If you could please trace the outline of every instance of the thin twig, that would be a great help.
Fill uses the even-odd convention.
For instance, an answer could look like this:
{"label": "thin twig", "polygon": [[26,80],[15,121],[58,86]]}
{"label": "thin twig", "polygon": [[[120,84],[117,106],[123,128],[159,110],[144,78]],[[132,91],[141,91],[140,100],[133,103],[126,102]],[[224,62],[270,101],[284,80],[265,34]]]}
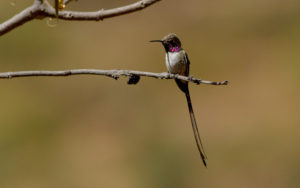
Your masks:
{"label": "thin twig", "polygon": [[[83,12],[66,10],[62,11],[59,11],[58,16],[59,19],[70,20],[84,20],[97,21],[134,12],[141,10],[161,0],[140,0],[139,2],[133,3],[129,5],[111,9],[106,10],[100,9],[94,12]],[[25,9],[13,17],[6,21],[0,24],[0,36],[25,23],[31,20],[36,18],[41,19],[41,18],[50,17],[55,18],[56,14],[55,9],[45,0],[44,1],[40,0],[34,0],[34,4]]]}
{"label": "thin twig", "polygon": [[155,78],[160,79],[177,79],[192,82],[196,84],[200,84],[219,85],[227,85],[228,81],[217,82],[213,81],[208,81],[192,77],[192,76],[188,77],[172,74],[166,72],[160,73],[146,72],[130,70],[109,70],[89,69],[73,69],[73,70],[51,71],[44,70],[42,71],[28,71],[8,72],[0,73],[0,79],[6,79],[18,77],[22,77],[45,76],[60,76],[83,75],[98,75],[107,76],[112,78],[117,79],[121,76],[124,76],[129,78],[128,83],[131,84],[135,84],[139,81],[142,76]]}

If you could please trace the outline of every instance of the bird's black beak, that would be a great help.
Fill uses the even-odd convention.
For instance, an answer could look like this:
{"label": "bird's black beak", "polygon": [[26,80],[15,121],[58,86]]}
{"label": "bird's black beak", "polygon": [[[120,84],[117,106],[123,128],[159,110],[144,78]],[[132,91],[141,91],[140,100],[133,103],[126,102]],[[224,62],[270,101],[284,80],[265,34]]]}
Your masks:
{"label": "bird's black beak", "polygon": [[151,42],[164,42],[161,40],[150,40],[152,41],[148,41]]}

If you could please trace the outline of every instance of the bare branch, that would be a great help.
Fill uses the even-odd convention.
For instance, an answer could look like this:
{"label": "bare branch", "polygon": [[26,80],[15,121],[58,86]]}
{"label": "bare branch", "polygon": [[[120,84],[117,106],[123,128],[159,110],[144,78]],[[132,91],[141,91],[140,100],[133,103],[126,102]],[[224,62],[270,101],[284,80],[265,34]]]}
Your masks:
{"label": "bare branch", "polygon": [[[160,0],[142,0],[135,3],[125,6],[117,8],[105,10],[103,9],[93,12],[88,12],[68,11],[60,11],[58,16],[60,19],[69,20],[77,20],[79,21],[84,20],[97,21],[105,19],[130,13],[140,10],[141,10],[159,1]],[[44,12],[45,12],[46,16],[51,17],[55,17],[55,9],[49,6],[47,6],[47,7]]]}
{"label": "bare branch", "polygon": [[98,75],[107,76],[112,78],[117,79],[121,76],[129,77],[128,84],[135,84],[139,81],[142,76],[146,77],[150,77],[160,79],[178,79],[195,83],[195,84],[199,84],[220,85],[227,85],[229,81],[216,82],[212,81],[208,81],[192,77],[192,76],[188,77],[167,73],[166,72],[160,73],[146,72],[130,70],[108,70],[88,69],[73,69],[73,70],[51,71],[28,71],[8,72],[0,73],[0,79],[8,79],[18,77],[22,77],[45,76],[60,76],[83,75]]}
{"label": "bare branch", "polygon": [[[89,12],[67,11],[59,11],[58,16],[59,19],[70,20],[90,20],[97,21],[134,12],[141,10],[159,1],[160,0],[141,0],[137,2],[126,6],[106,10],[102,9],[94,12]],[[33,5],[32,5],[0,25],[0,36],[25,23],[33,19],[40,18],[50,17],[55,18],[56,14],[55,10],[46,0],[43,4],[43,0],[35,0]],[[65,1],[68,3],[69,1]]]}
{"label": "bare branch", "polygon": [[10,19],[1,24],[0,25],[0,36],[23,24],[35,18],[36,18],[40,11],[41,2],[39,1],[35,1],[33,5],[25,9]]}

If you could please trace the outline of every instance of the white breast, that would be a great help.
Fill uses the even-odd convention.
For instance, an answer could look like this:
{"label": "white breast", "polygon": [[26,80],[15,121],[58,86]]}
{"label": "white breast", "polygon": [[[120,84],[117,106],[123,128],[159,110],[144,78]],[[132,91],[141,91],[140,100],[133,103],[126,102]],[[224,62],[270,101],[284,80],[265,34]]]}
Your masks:
{"label": "white breast", "polygon": [[178,74],[182,73],[183,69],[184,71],[186,67],[185,67],[186,65],[184,61],[184,55],[179,52],[169,52],[167,53],[166,54],[166,65],[169,72],[174,74]]}

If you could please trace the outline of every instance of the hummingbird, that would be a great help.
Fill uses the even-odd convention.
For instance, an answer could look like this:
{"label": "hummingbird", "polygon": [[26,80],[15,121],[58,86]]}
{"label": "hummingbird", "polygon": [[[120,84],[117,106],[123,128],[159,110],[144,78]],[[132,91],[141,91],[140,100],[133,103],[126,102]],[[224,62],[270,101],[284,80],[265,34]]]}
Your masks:
{"label": "hummingbird", "polygon": [[[172,74],[176,74],[189,77],[189,72],[190,60],[189,62],[188,56],[186,52],[182,47],[181,41],[179,39],[176,34],[172,33],[170,33],[164,37],[160,40],[152,40],[149,42],[158,42],[162,44],[165,50],[165,56],[166,66],[168,70],[168,72]],[[181,91],[185,94],[188,106],[190,118],[191,120],[193,131],[196,142],[197,147],[199,151],[201,158],[205,167],[207,166],[206,160],[207,158],[205,153],[204,150],[198,129],[195,117],[193,110],[191,99],[189,91],[188,82],[183,80],[175,79],[175,81]]]}

